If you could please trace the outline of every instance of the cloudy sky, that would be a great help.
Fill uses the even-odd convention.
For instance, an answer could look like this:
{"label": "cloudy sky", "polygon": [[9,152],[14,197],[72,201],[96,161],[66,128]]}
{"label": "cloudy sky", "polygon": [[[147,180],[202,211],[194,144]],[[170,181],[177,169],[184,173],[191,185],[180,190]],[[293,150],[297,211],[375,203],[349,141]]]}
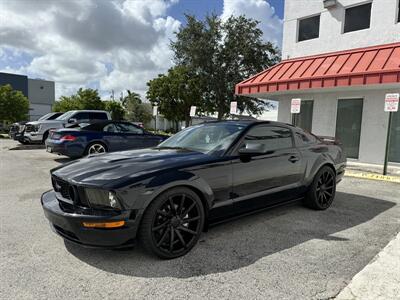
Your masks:
{"label": "cloudy sky", "polygon": [[214,12],[224,18],[234,15],[244,14],[260,21],[260,26],[264,33],[264,37],[280,46],[282,37],[283,0],[0,0],[0,71],[27,75],[32,78],[40,78],[56,81],[56,97],[74,92],[80,87],[89,87],[99,89],[103,98],[109,98],[113,89],[117,98],[121,91],[128,89],[145,94],[147,81],[164,72],[172,65],[172,54],[169,48],[169,43],[180,26],[185,24],[184,13],[191,13],[202,19],[208,13]]}

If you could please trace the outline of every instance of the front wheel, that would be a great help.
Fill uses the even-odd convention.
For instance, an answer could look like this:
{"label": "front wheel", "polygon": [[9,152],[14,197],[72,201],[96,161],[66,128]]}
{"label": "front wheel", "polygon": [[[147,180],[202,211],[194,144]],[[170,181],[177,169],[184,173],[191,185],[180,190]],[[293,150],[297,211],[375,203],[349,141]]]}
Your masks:
{"label": "front wheel", "polygon": [[332,203],[335,196],[336,188],[336,176],[334,170],[328,166],[324,166],[317,172],[311,185],[304,201],[305,205],[313,209],[320,210],[324,210],[330,207]]}
{"label": "front wheel", "polygon": [[199,238],[203,228],[205,216],[203,205],[198,195],[188,188],[174,188],[157,197],[149,206],[145,211],[139,231],[139,238],[145,249],[164,259],[172,259],[186,254],[194,247]]}

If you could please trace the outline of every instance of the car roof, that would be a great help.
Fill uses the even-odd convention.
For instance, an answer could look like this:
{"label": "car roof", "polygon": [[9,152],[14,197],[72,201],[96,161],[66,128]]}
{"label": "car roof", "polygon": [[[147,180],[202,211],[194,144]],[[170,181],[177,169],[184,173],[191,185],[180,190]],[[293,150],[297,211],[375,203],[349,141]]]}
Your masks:
{"label": "car roof", "polygon": [[286,126],[295,127],[291,124],[288,124],[288,123],[273,121],[265,120],[222,120],[220,121],[213,121],[202,123],[203,124],[238,124],[246,126],[254,125],[255,124],[267,124],[281,126]]}

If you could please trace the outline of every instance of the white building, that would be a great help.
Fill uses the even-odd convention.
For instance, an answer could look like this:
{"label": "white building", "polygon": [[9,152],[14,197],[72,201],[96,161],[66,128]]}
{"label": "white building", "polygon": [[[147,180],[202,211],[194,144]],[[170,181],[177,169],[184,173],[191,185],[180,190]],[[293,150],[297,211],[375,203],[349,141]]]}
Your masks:
{"label": "white building", "polygon": [[[382,164],[384,160],[389,113],[384,112],[384,103],[385,93],[400,93],[400,21],[399,0],[285,0],[284,33],[282,55],[282,62],[236,85],[236,94],[279,100],[278,121],[294,123],[318,135],[335,136],[341,140],[350,159],[368,163]],[[392,115],[391,141],[389,155],[389,161],[400,164],[400,111]],[[292,98],[302,98],[301,113],[293,117],[290,112],[290,104]]]}

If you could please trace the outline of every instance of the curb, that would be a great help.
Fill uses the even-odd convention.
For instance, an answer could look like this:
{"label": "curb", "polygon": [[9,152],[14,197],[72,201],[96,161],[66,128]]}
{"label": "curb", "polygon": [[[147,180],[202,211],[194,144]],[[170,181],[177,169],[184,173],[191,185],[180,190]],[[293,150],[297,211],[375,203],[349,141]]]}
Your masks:
{"label": "curb", "polygon": [[396,176],[382,175],[374,173],[363,172],[359,172],[350,170],[346,170],[345,175],[346,176],[350,177],[366,179],[382,181],[397,183],[400,183],[400,177]]}

